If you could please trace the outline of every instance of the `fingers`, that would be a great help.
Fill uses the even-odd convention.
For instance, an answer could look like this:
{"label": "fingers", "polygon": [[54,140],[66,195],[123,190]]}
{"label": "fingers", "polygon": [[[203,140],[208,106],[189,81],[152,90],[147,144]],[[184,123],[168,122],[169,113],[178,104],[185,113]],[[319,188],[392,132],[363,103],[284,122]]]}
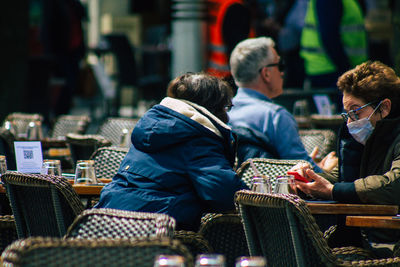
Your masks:
{"label": "fingers", "polygon": [[317,146],[315,146],[312,151],[309,155],[313,160],[315,160],[317,155],[319,151],[319,147]]}

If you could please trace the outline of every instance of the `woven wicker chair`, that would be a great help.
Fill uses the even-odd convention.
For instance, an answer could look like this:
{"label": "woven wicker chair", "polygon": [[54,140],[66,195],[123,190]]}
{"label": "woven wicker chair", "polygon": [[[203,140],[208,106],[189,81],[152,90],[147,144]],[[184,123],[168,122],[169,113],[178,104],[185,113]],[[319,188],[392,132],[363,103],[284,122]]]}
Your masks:
{"label": "woven wicker chair", "polygon": [[14,241],[18,239],[15,223],[14,216],[10,215],[3,215],[5,216],[0,216],[0,251],[2,251],[10,244]]}
{"label": "woven wicker chair", "polygon": [[70,183],[64,177],[58,176],[34,174],[27,174],[15,172],[8,172],[1,177],[6,189],[14,216],[16,224],[18,236],[20,238],[25,238],[31,236],[55,236],[60,237],[64,235],[69,225],[72,223],[76,216],[82,212],[84,208],[82,202]]}
{"label": "woven wicker chair", "polygon": [[123,133],[123,129],[127,129],[130,134],[138,121],[138,119],[129,118],[115,117],[109,117],[101,124],[98,130],[97,134],[101,135],[110,140],[111,141],[113,146],[119,146],[121,142],[121,138]]}
{"label": "woven wicker chair", "polygon": [[82,212],[74,221],[70,226],[64,238],[96,239],[101,238],[120,238],[149,237],[154,237],[167,236],[172,237],[175,229],[175,220],[171,217],[164,214],[127,211],[112,209],[90,209]]}
{"label": "woven wicker chair", "polygon": [[249,252],[247,246],[246,239],[241,219],[238,214],[214,214],[210,213],[203,217],[199,232],[209,243],[215,253],[221,254],[225,255],[227,267],[234,266],[236,258],[242,256],[248,256]]}
{"label": "woven wicker chair", "polygon": [[400,266],[400,258],[374,259],[374,255],[368,251],[360,248],[352,247],[343,247],[331,249],[324,238],[308,208],[304,200],[295,195],[273,194],[266,194],[258,193],[246,190],[241,190],[236,193],[235,200],[241,216],[243,220],[246,237],[249,247],[250,255],[260,255],[266,257],[269,266]]}
{"label": "woven wicker chair", "polygon": [[206,239],[199,233],[184,230],[174,231],[174,239],[178,240],[187,247],[195,259],[196,255],[203,254],[208,254],[213,253],[213,249],[212,248]]}
{"label": "woven wicker chair", "polygon": [[64,137],[69,133],[82,134],[84,134],[90,122],[90,117],[86,115],[59,115],[61,116],[57,117],[56,121],[53,126],[51,133],[51,137],[53,138],[57,138]]}
{"label": "woven wicker chair", "polygon": [[[307,163],[307,161],[301,160],[290,160],[276,159],[256,158],[252,158],[253,162],[259,172],[260,173],[270,177],[271,179],[272,187],[274,190],[275,184],[275,180],[276,176],[286,174],[287,171],[299,162],[303,162]],[[237,171],[238,176],[251,188],[251,179],[255,174],[250,164],[250,159],[244,162]]]}
{"label": "woven wicker chair", "polygon": [[33,113],[25,113],[15,112],[15,113],[8,114],[4,120],[3,126],[6,121],[8,121],[12,123],[14,127],[15,133],[16,135],[20,134],[24,134],[27,133],[29,123],[33,121],[36,122],[36,121],[42,123],[43,121],[43,116],[39,114]]}
{"label": "woven wicker chair", "polygon": [[186,259],[185,266],[193,267],[193,258],[185,246],[178,241],[166,237],[160,238],[154,238],[119,240],[104,239],[96,240],[68,239],[33,237],[25,239],[16,241],[9,246],[2,254],[2,260],[3,266],[29,266],[33,267],[40,266],[54,267],[63,266],[97,267],[102,266],[128,266],[153,267],[154,262],[156,257],[161,254],[168,255],[181,255]]}
{"label": "woven wicker chair", "polygon": [[129,149],[128,148],[112,147],[101,147],[94,152],[90,158],[95,161],[96,176],[99,178],[107,178],[112,179],[117,172],[119,168],[121,162],[127,153]]}
{"label": "woven wicker chair", "polygon": [[319,151],[316,157],[321,159],[326,156],[330,152],[336,150],[336,135],[333,130],[325,129],[308,129],[306,130],[299,130],[299,135],[305,148],[308,153],[311,153],[316,146],[319,146]]}
{"label": "woven wicker chair", "polygon": [[89,135],[73,134],[71,133],[66,135],[66,141],[71,153],[71,157],[74,167],[78,159],[79,160],[85,160],[89,159],[96,150],[101,147],[110,146],[111,142],[107,139],[102,136],[98,135]]}

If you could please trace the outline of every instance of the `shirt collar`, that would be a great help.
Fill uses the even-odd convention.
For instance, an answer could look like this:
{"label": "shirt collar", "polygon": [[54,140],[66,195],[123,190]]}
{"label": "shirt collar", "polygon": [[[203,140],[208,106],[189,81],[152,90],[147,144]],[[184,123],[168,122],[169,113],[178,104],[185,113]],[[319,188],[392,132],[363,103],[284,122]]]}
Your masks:
{"label": "shirt collar", "polygon": [[250,88],[238,88],[238,90],[237,94],[241,94],[249,96],[253,98],[260,99],[260,100],[269,101],[271,102],[272,100],[263,94]]}

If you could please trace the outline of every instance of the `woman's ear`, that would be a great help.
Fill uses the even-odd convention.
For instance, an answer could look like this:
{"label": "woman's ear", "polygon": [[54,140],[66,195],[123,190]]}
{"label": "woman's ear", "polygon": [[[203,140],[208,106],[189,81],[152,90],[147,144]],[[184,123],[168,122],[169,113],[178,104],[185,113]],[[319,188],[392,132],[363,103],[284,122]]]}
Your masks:
{"label": "woman's ear", "polygon": [[382,100],[381,104],[379,108],[382,118],[384,118],[389,115],[389,114],[391,110],[391,100],[387,98],[383,100]]}

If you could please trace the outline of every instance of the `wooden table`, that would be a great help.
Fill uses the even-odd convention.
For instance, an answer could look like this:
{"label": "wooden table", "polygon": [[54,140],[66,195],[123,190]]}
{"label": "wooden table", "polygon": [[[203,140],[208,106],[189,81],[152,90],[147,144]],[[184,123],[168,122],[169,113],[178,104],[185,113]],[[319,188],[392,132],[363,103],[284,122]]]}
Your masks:
{"label": "wooden table", "polygon": [[392,216],[346,216],[346,225],[348,226],[363,227],[384,228],[396,229],[400,229],[400,217]]}
{"label": "wooden table", "polygon": [[307,202],[307,206],[308,206],[312,214],[337,214],[360,215],[396,215],[398,212],[398,205],[383,205],[361,204],[354,204],[332,203],[321,203]]}
{"label": "wooden table", "polygon": [[[104,185],[87,185],[83,184],[75,185],[73,183],[75,182],[71,179],[67,180],[72,184],[72,188],[73,187],[79,196],[84,197],[94,197],[99,196],[102,189],[103,189]],[[5,194],[6,192],[5,188],[2,183],[1,185],[0,183],[0,195],[1,193]],[[103,183],[108,183],[112,180],[110,179],[98,179]]]}

